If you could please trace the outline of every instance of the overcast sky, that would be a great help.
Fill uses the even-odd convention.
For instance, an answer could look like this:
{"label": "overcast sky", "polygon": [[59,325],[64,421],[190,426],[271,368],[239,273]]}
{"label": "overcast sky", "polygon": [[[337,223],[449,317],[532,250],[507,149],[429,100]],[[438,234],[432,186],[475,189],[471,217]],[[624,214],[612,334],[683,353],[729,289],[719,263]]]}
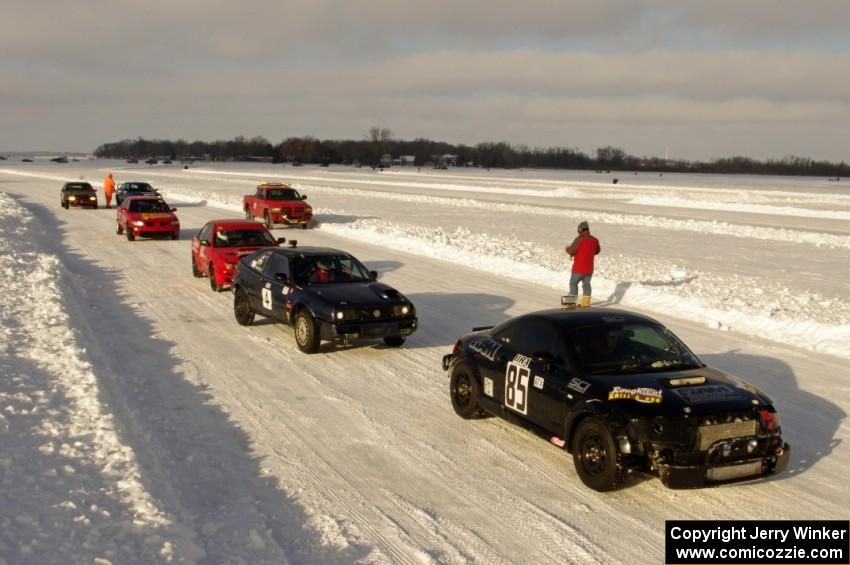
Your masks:
{"label": "overcast sky", "polygon": [[191,0],[88,0],[77,4],[47,0],[19,0],[5,4],[0,21],[0,149],[92,151],[101,143],[134,137],[205,140],[261,135],[276,143],[289,136],[362,139],[371,125],[390,128],[398,139],[422,137],[458,143],[501,141],[532,146],[567,146],[590,152],[609,144],[638,155],[701,159],[738,155],[763,158],[795,155],[850,163],[850,1],[785,2],[776,0],[647,1],[483,0],[347,0]]}

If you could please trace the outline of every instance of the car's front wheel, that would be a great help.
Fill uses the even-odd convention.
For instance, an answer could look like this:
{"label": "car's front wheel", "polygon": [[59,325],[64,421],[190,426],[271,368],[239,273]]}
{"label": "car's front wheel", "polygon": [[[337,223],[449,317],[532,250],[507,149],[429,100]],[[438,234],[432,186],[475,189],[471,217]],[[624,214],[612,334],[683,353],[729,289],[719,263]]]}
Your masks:
{"label": "car's front wheel", "polygon": [[133,234],[131,229],[127,229],[126,234],[126,236],[128,241],[133,241],[135,240],[135,236]]}
{"label": "car's front wheel", "polygon": [[250,207],[246,205],[244,208],[245,219],[249,220],[253,219],[252,214],[250,210]]}
{"label": "car's front wheel", "polygon": [[405,343],[405,338],[400,336],[387,336],[382,339],[386,345],[392,347],[400,347]]}
{"label": "car's front wheel", "polygon": [[191,255],[192,269],[192,273],[195,278],[199,278],[203,277],[203,273],[197,268],[196,260],[195,259],[194,254]]}
{"label": "car's front wheel", "polygon": [[240,288],[236,292],[234,296],[234,312],[237,323],[243,326],[249,326],[253,323],[255,316],[255,312],[251,309],[248,297],[244,290]]}
{"label": "car's front wheel", "polygon": [[295,318],[294,331],[296,343],[299,349],[306,354],[315,353],[318,349],[320,342],[320,338],[317,325],[312,315],[305,309],[299,311]]}
{"label": "car's front wheel", "polygon": [[268,229],[272,229],[273,225],[273,224],[270,213],[267,210],[264,214],[264,221],[265,225]]}
{"label": "car's front wheel", "polygon": [[123,235],[124,231],[120,223],[117,224],[117,229],[116,233],[119,235]]}
{"label": "car's front wheel", "polygon": [[474,375],[463,365],[458,365],[454,369],[451,375],[450,382],[450,394],[452,406],[457,415],[465,419],[471,419],[480,415],[478,404],[480,396],[480,386]]}
{"label": "car's front wheel", "polygon": [[208,271],[209,273],[210,285],[213,292],[219,292],[221,288],[216,281],[216,275],[214,269],[213,263],[210,263]]}
{"label": "car's front wheel", "polygon": [[612,434],[604,422],[595,417],[590,417],[580,423],[573,437],[572,451],[575,468],[579,477],[584,484],[592,489],[602,492],[613,490],[621,486],[624,478],[624,472],[620,467],[618,460],[618,450]]}

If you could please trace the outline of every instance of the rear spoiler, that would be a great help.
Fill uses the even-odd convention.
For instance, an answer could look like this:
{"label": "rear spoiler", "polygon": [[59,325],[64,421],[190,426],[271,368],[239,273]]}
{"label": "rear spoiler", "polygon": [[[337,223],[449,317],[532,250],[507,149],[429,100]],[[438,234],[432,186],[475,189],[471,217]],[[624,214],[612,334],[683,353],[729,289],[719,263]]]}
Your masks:
{"label": "rear spoiler", "polygon": [[495,326],[490,325],[492,326],[486,326],[474,327],[472,328],[472,332],[477,332],[491,329]]}

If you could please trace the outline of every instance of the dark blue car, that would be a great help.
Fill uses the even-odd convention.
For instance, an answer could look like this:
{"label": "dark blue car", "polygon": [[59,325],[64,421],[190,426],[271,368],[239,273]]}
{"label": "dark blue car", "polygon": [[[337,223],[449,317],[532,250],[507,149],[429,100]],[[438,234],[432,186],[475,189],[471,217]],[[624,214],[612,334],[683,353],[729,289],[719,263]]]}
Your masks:
{"label": "dark blue car", "polygon": [[155,196],[159,194],[157,190],[147,182],[131,181],[120,183],[115,193],[116,202],[119,206],[124,199],[131,196]]}
{"label": "dark blue car", "polygon": [[377,272],[368,270],[361,262],[346,252],[329,248],[297,247],[290,241],[290,247],[257,251],[241,259],[237,266],[233,284],[235,317],[238,323],[245,326],[252,324],[256,314],[286,322],[293,327],[297,346],[305,353],[316,353],[322,340],[342,342],[348,344],[357,339],[382,339],[387,346],[400,347],[417,328],[418,322],[414,305],[396,289],[377,281]]}

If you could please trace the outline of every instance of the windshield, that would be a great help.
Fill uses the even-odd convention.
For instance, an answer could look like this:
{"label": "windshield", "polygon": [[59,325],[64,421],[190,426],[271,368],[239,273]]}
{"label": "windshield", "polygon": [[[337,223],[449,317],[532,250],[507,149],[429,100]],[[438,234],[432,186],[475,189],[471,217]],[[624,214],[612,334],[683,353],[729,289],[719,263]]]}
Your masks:
{"label": "windshield", "polygon": [[152,186],[146,183],[136,182],[131,182],[125,183],[122,186],[123,189],[129,192],[153,192],[154,190]]}
{"label": "windshield", "polygon": [[164,212],[171,212],[170,208],[163,200],[135,200],[130,203],[129,211],[134,212],[141,213]]}
{"label": "windshield", "polygon": [[293,271],[296,284],[313,284],[359,282],[367,282],[372,280],[368,270],[356,259],[350,256],[302,256],[295,259]]}
{"label": "windshield", "polygon": [[218,248],[237,247],[260,246],[276,245],[277,243],[273,236],[267,230],[257,229],[234,229],[225,231],[218,231],[215,235],[214,246]]}
{"label": "windshield", "polygon": [[631,323],[606,323],[574,329],[569,332],[568,339],[584,372],[592,374],[616,373],[661,372],[700,368],[702,364],[679,339],[663,326],[641,322]]}
{"label": "windshield", "polygon": [[93,187],[89,184],[85,183],[86,184],[77,183],[79,184],[68,184],[64,187],[66,191],[86,191],[84,192],[94,191]]}
{"label": "windshield", "polygon": [[271,189],[267,190],[266,194],[266,198],[270,200],[301,200],[300,196],[296,190],[287,188],[288,189]]}

